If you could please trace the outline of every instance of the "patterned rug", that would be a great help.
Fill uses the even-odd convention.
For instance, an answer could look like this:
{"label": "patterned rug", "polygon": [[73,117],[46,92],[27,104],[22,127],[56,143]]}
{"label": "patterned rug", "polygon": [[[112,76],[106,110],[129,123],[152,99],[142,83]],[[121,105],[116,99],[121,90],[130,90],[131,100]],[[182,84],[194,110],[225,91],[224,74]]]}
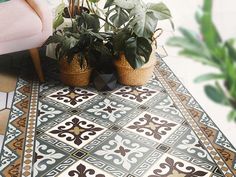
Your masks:
{"label": "patterned rug", "polygon": [[236,175],[236,150],[190,94],[164,62],[160,58],[160,63],[155,70],[155,74],[146,86],[140,87],[119,86],[113,92],[98,92],[92,88],[72,88],[61,85],[59,81],[50,81],[41,85],[36,81],[29,81],[19,78],[16,89],[7,130],[0,158],[0,177],[27,177],[33,176],[50,177],[54,176],[65,177],[224,177],[232,177]]}

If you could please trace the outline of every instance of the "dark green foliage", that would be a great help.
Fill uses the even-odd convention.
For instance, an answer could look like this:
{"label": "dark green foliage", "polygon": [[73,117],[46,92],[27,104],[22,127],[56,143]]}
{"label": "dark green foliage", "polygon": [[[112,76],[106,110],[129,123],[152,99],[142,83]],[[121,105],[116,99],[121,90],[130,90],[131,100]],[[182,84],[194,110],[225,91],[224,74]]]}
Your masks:
{"label": "dark green foliage", "polygon": [[83,13],[75,19],[70,27],[66,27],[61,30],[55,31],[53,35],[49,37],[45,44],[46,45],[53,43],[57,44],[56,45],[56,56],[60,61],[63,57],[67,57],[68,62],[71,62],[75,54],[77,54],[81,57],[78,57],[82,68],[85,59],[88,63],[93,66],[98,58],[107,56],[110,57],[112,56],[112,49],[109,49],[106,43],[108,43],[108,37],[110,36],[103,33],[98,32],[100,28],[100,23],[97,17],[92,14]]}

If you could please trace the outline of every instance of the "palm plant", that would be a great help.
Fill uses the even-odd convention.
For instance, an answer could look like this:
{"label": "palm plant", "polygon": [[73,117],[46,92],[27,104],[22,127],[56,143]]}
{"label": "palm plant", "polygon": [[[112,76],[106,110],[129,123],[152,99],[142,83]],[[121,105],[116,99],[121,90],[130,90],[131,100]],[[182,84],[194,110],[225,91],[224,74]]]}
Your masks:
{"label": "palm plant", "polygon": [[[205,0],[203,7],[200,11],[196,13],[196,19],[199,25],[200,29],[200,34],[194,32],[183,28],[179,29],[183,36],[179,37],[172,37],[167,43],[172,46],[176,46],[181,48],[180,54],[188,57],[202,63],[213,67],[218,69],[219,73],[211,73],[200,76],[194,80],[195,82],[199,82],[211,80],[215,80],[215,85],[209,85],[209,84],[205,86],[205,91],[208,97],[214,101],[220,104],[232,107],[232,110],[229,114],[229,118],[236,121],[236,53],[235,40],[231,39],[223,41],[216,27],[213,22],[212,17],[212,0]],[[224,82],[221,84],[220,80]]]}

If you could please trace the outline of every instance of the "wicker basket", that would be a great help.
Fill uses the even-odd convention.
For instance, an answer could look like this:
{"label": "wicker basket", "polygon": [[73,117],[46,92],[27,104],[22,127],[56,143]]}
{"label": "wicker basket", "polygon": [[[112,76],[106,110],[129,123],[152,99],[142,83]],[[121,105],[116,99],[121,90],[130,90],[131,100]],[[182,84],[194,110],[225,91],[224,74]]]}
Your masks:
{"label": "wicker basket", "polygon": [[141,68],[137,69],[133,69],[127,61],[123,52],[120,55],[120,59],[116,60],[115,63],[116,68],[118,75],[118,79],[119,83],[123,85],[136,86],[141,86],[146,84],[151,77],[153,73],[154,68],[156,63],[156,58],[151,56],[149,62],[142,66]]}
{"label": "wicker basket", "polygon": [[66,57],[60,60],[60,76],[61,80],[65,85],[72,86],[84,87],[88,85],[90,81],[91,71],[92,71],[91,69],[86,62],[84,64],[82,68],[81,69],[80,64],[77,57],[79,56],[77,55],[76,54],[71,62],[72,63],[68,63]]}

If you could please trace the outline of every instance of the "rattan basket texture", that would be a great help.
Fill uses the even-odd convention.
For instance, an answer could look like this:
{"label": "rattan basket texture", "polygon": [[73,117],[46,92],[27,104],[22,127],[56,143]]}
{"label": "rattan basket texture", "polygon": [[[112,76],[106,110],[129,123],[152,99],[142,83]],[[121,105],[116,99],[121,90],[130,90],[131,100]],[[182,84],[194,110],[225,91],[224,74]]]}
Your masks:
{"label": "rattan basket texture", "polygon": [[118,75],[118,79],[119,83],[123,85],[134,86],[140,86],[144,85],[148,82],[152,75],[157,61],[156,61],[155,57],[154,57],[151,55],[149,62],[142,66],[141,68],[137,69],[133,69],[127,61],[125,57],[124,53],[121,53],[119,59],[115,61],[115,65],[117,70]]}
{"label": "rattan basket texture", "polygon": [[71,86],[84,87],[88,85],[90,81],[91,72],[92,70],[85,61],[82,68],[81,69],[80,64],[78,60],[78,55],[75,55],[73,59],[70,63],[67,62],[67,58],[65,56],[64,58],[60,60],[60,78],[62,82],[66,85]]}

